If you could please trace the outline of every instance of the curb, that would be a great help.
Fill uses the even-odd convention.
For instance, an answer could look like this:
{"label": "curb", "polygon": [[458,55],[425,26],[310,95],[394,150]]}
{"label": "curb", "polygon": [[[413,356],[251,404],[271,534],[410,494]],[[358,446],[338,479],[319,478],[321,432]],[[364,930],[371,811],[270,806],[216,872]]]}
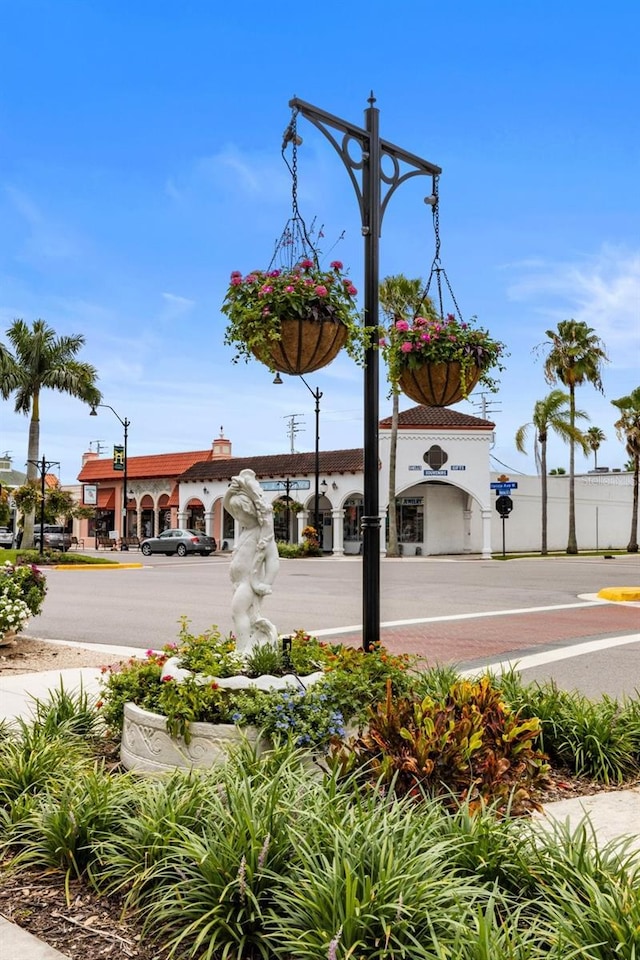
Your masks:
{"label": "curb", "polygon": [[636,602],[640,601],[640,587],[622,586],[624,587],[610,587],[601,589],[597,595],[598,598],[611,601],[624,602]]}
{"label": "curb", "polygon": [[139,569],[144,568],[144,563],[118,563],[102,564],[98,563],[94,564],[65,564],[53,565],[50,569],[62,570],[66,571],[93,570],[97,569],[104,570]]}

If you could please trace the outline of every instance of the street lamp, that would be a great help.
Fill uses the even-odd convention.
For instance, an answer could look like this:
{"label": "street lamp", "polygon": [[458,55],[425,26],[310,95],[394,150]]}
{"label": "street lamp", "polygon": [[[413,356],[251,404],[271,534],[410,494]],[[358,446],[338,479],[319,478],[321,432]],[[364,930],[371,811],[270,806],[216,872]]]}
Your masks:
{"label": "street lamp", "polygon": [[[441,168],[380,138],[379,129],[379,110],[374,107],[375,99],[372,93],[368,99],[369,106],[365,111],[365,128],[359,127],[297,98],[290,100],[289,105],[294,111],[294,117],[284,134],[283,147],[296,138],[295,114],[300,113],[318,128],[334,147],[348,172],[358,200],[364,244],[364,324],[371,337],[365,352],[364,387],[364,514],[361,519],[363,539],[363,648],[370,651],[380,638],[380,528],[378,474],[379,367],[376,332],[379,320],[379,241],[383,216],[391,196],[402,183],[413,176],[428,175],[435,179],[441,172]],[[360,156],[354,156],[353,141],[360,147]],[[435,191],[425,202],[432,204],[436,202]]]}
{"label": "street lamp", "polygon": [[124,431],[123,458],[122,465],[114,459],[113,469],[123,469],[122,515],[121,522],[121,529],[122,545],[125,546],[124,541],[127,534],[127,453],[128,431],[131,422],[125,417],[123,420],[111,405],[99,403],[91,406],[90,416],[97,416],[97,407],[103,407],[111,410],[123,427]]}
{"label": "street lamp", "polygon": [[[314,472],[315,476],[314,489],[314,524],[318,541],[320,542],[321,533],[319,524],[320,522],[319,501],[320,497],[320,489],[319,476],[320,472],[319,455],[319,445],[320,437],[319,432],[320,400],[324,394],[318,388],[312,389],[302,375],[299,375],[299,379],[303,382],[315,400],[315,461]],[[272,383],[278,385],[282,385],[283,381],[278,371]]]}

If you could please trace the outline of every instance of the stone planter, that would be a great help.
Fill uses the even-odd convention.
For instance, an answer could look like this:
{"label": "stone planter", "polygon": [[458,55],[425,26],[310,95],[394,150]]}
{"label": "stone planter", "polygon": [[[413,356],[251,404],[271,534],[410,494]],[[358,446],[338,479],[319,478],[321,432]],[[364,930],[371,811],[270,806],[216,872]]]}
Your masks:
{"label": "stone planter", "polygon": [[409,398],[420,404],[435,407],[442,407],[454,404],[470,394],[478,382],[482,372],[476,365],[466,368],[463,383],[461,365],[457,361],[448,363],[426,363],[416,369],[407,367],[403,370],[398,380],[399,387]]}
{"label": "stone planter", "polygon": [[191,724],[191,740],[187,745],[183,738],[174,738],[167,732],[165,717],[140,708],[132,703],[126,703],[124,710],[124,721],[121,746],[121,762],[126,769],[142,773],[157,773],[171,771],[178,767],[189,769],[198,768],[205,769],[226,761],[228,748],[246,739],[252,744],[257,744],[260,752],[268,745],[259,739],[257,728],[251,727],[240,727],[230,724],[217,724],[197,722]]}
{"label": "stone planter", "polygon": [[293,375],[311,373],[327,365],[334,360],[347,341],[348,329],[343,323],[329,318],[317,320],[313,319],[285,318],[280,320],[281,339],[271,343],[268,348],[262,347],[253,351],[257,359],[278,371]]}

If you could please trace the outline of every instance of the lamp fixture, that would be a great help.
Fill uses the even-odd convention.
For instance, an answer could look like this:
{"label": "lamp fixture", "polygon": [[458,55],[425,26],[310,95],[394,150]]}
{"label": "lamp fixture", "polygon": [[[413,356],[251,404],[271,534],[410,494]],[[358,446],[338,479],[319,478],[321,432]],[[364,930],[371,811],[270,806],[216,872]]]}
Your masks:
{"label": "lamp fixture", "polygon": [[279,372],[276,372],[276,376],[272,382],[277,385],[282,385],[283,381],[281,377]]}
{"label": "lamp fixture", "polygon": [[323,491],[326,491],[328,485],[326,479],[323,479],[322,484],[321,482],[320,486]]}
{"label": "lamp fixture", "polygon": [[204,494],[208,494],[209,493],[209,489],[205,486],[204,488],[203,486],[203,492]]}
{"label": "lamp fixture", "polygon": [[332,483],[332,489],[335,491],[339,490],[338,489],[338,485],[334,480]]}

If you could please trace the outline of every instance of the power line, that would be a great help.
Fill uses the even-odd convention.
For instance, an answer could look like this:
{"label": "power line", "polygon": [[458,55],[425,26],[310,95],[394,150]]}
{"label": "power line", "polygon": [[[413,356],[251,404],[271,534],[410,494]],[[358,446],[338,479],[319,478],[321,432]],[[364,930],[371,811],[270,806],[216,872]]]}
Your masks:
{"label": "power line", "polygon": [[287,420],[287,435],[290,440],[290,451],[292,455],[296,452],[294,443],[296,434],[300,432],[304,432],[305,428],[300,425],[298,418],[304,416],[300,414],[292,414],[287,416],[283,419]]}

